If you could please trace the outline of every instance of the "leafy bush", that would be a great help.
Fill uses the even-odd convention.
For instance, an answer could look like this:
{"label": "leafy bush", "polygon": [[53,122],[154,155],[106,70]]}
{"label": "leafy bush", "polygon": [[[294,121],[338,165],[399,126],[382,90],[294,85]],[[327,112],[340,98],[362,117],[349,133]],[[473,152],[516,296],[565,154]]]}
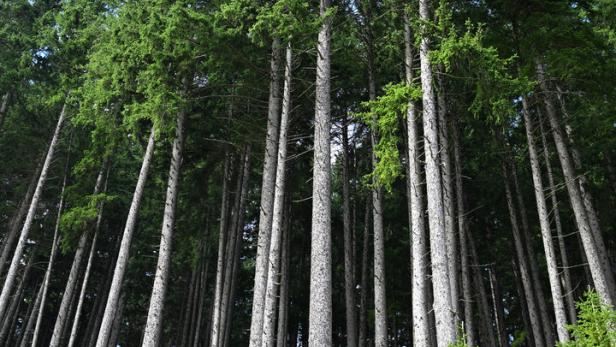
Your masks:
{"label": "leafy bush", "polygon": [[578,319],[577,324],[569,325],[568,330],[572,333],[573,340],[569,342],[559,344],[560,347],[608,347],[616,345],[616,311],[609,305],[601,303],[600,299],[596,292],[589,291],[584,295],[584,299],[577,303],[578,313]]}

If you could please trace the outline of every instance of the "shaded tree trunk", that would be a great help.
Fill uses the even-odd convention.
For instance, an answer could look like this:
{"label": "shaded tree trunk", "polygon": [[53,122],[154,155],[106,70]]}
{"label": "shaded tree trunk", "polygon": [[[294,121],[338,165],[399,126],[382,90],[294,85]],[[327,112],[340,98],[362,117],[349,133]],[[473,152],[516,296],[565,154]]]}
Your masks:
{"label": "shaded tree trunk", "polygon": [[360,294],[359,326],[358,339],[358,346],[363,347],[367,345],[367,319],[368,273],[368,263],[370,220],[371,199],[366,199],[366,204],[364,218],[364,230],[362,244],[362,258],[361,271]]}
{"label": "shaded tree trunk", "polygon": [[330,81],[331,74],[330,67],[330,42],[332,22],[331,16],[325,16],[330,6],[330,0],[320,0],[320,16],[324,19],[318,34],[316,76],[314,154],[312,198],[311,254],[310,277],[309,326],[309,346],[332,346],[332,305],[331,266],[331,182],[330,143],[331,117],[330,110],[331,106],[330,99],[331,86]]}
{"label": "shaded tree trunk", "polygon": [[[428,208],[428,217],[430,232],[430,243],[433,287],[434,295],[434,308],[437,347],[445,347],[452,343],[456,340],[456,333],[455,318],[452,311],[451,292],[450,288],[446,236],[444,221],[443,197],[441,169],[439,163],[439,153],[441,149],[438,140],[438,116],[435,109],[434,98],[432,68],[429,60],[430,42],[428,31],[424,23],[422,27],[420,50],[421,80],[423,95],[423,121],[426,175]],[[430,0],[420,0],[419,5],[420,19],[426,23],[431,21],[430,14]]]}
{"label": "shaded tree trunk", "polygon": [[497,335],[498,342],[500,347],[508,346],[507,336],[505,329],[503,316],[504,312],[501,295],[496,276],[493,263],[488,269],[489,274],[490,286],[491,293],[493,305],[493,309],[495,320]]}
{"label": "shaded tree trunk", "polygon": [[542,179],[541,175],[537,150],[535,146],[533,125],[528,110],[526,100],[523,96],[523,113],[526,131],[532,174],[534,188],[545,254],[555,314],[555,319],[559,342],[565,342],[569,340],[569,335],[566,326],[566,317],[560,284],[552,237],[548,218]]}
{"label": "shaded tree trunk", "polygon": [[497,344],[492,327],[492,322],[488,300],[488,296],[486,291],[481,272],[482,265],[481,265],[476,251],[475,242],[471,235],[469,235],[468,244],[472,260],[474,281],[478,297],[479,315],[480,319],[479,332],[481,343],[481,345],[492,346],[496,346]]}
{"label": "shaded tree trunk", "polygon": [[126,224],[123,233],[112,280],[107,299],[103,316],[96,343],[96,347],[106,347],[109,343],[114,317],[118,308],[118,303],[126,268],[128,264],[130,247],[139,208],[150,166],[153,157],[155,137],[154,127],[152,128],[143,160],[139,176],[129,211]]}
{"label": "shaded tree trunk", "polygon": [[253,299],[251,319],[249,347],[261,347],[261,340],[263,328],[263,316],[266,294],[268,262],[271,234],[273,205],[274,201],[274,188],[276,175],[279,119],[280,101],[280,88],[281,44],[279,38],[273,38],[272,53],[270,64],[270,86],[268,108],[267,130],[261,194],[257,249],[255,269],[255,277],[253,291]]}
{"label": "shaded tree trunk", "polygon": [[21,347],[25,347],[29,344],[30,340],[30,336],[36,322],[38,314],[38,310],[40,310],[43,293],[44,286],[41,284],[38,291],[36,298],[34,302],[32,310],[29,316],[25,327],[22,332],[21,340],[19,346]]}
{"label": "shaded tree trunk", "polygon": [[10,93],[8,92],[3,95],[0,105],[0,129],[2,128],[4,121],[6,117],[6,114],[8,110],[8,105],[10,97]]}
{"label": "shaded tree trunk", "polygon": [[[287,333],[289,305],[289,282],[290,275],[289,271],[290,267],[290,236],[289,232],[290,226],[290,215],[288,212],[285,221],[285,232],[283,236],[283,245],[281,261],[281,276],[280,295],[278,317],[277,336],[276,340],[277,342],[276,347],[283,347],[287,346]],[[286,210],[290,213],[290,208]]]}
{"label": "shaded tree trunk", "polygon": [[8,307],[9,299],[17,274],[17,269],[21,260],[24,250],[34,219],[38,203],[41,197],[50,166],[54,156],[61,129],[65,118],[66,108],[66,103],[63,107],[57,122],[45,159],[32,199],[30,203],[24,224],[21,230],[19,239],[11,261],[11,264],[5,279],[0,296],[0,317],[4,316]]}
{"label": "shaded tree trunk", "polygon": [[[7,311],[3,317],[1,317],[0,321],[2,324],[0,331],[0,346],[8,339],[10,340],[11,335],[9,332],[10,328],[13,324],[16,316],[18,312],[19,305],[23,299],[23,293],[25,289],[24,287],[28,278],[28,276],[32,267],[35,256],[34,252],[29,255],[29,259],[24,269],[18,285],[15,291],[13,299]],[[9,344],[7,340],[7,347]]]}

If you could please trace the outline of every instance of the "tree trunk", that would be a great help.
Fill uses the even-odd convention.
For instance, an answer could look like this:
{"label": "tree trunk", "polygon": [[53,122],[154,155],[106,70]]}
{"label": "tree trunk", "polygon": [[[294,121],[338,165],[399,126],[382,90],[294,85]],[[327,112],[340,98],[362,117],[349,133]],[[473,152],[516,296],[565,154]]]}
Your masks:
{"label": "tree trunk", "polygon": [[161,239],[159,249],[157,266],[144,334],[143,346],[157,346],[160,338],[164,303],[167,289],[173,237],[173,230],[174,226],[181,166],[185,132],[186,113],[180,110],[177,120],[175,137],[172,149],[172,156],[169,171],[165,204],[161,234]]}
{"label": "tree trunk", "polygon": [[[445,347],[456,341],[456,333],[455,318],[453,314],[450,288],[446,236],[444,218],[442,183],[439,161],[439,153],[441,149],[438,140],[438,117],[435,110],[433,85],[432,68],[429,59],[430,40],[426,24],[422,24],[420,51],[421,80],[423,95],[423,120],[427,192],[429,225],[433,288],[434,292],[434,307],[437,341],[437,347]],[[423,22],[431,22],[429,5],[430,1],[426,0],[420,0],[419,5],[420,17]]]}
{"label": "tree trunk", "polygon": [[[74,295],[75,287],[77,283],[86,246],[91,230],[84,231],[79,240],[69,275],[56,319],[50,344],[51,347],[56,347],[62,344],[62,338],[64,327],[70,315],[70,305]],[[98,173],[93,195],[99,194],[103,188],[107,162],[105,162]]]}
{"label": "tree trunk", "polygon": [[502,304],[502,300],[496,276],[493,263],[488,269],[489,275],[491,295],[492,296],[493,308],[498,338],[499,346],[502,347],[508,346],[507,336],[506,334],[503,317],[504,311]]}
{"label": "tree trunk", "polygon": [[468,247],[467,225],[462,179],[462,170],[461,147],[458,130],[459,127],[457,121],[453,128],[452,135],[454,155],[454,167],[456,194],[457,198],[456,201],[460,251],[461,280],[462,294],[464,306],[464,330],[466,334],[466,342],[468,346],[475,346],[476,339],[473,318],[472,295]]}
{"label": "tree trunk", "polygon": [[570,320],[574,325],[577,321],[577,316],[575,306],[575,301],[573,297],[573,292],[568,258],[559,210],[556,192],[556,187],[550,162],[549,152],[542,120],[539,121],[544,160],[548,178],[548,184],[549,194],[552,205],[553,217],[557,236],[562,268],[562,281],[566,304]]}
{"label": "tree trunk", "polygon": [[7,92],[3,95],[0,105],[0,129],[2,128],[6,115],[8,108],[8,103],[10,98],[10,94],[11,93]]}
{"label": "tree trunk", "polygon": [[220,334],[220,316],[223,291],[225,246],[231,239],[227,240],[228,232],[227,228],[229,188],[228,187],[228,181],[231,175],[231,156],[227,151],[223,171],[223,180],[219,231],[218,250],[216,276],[214,292],[214,296],[212,318],[211,338],[210,347],[217,347],[219,342]]}
{"label": "tree trunk", "polygon": [[480,345],[492,346],[496,346],[496,340],[493,333],[492,325],[492,321],[490,313],[490,307],[488,303],[488,298],[481,272],[482,266],[479,261],[475,246],[475,242],[471,235],[469,235],[468,244],[472,261],[473,274],[476,290],[479,298],[478,300],[480,324],[478,328],[481,342]]}
{"label": "tree trunk", "polygon": [[359,325],[358,340],[358,347],[364,347],[367,345],[367,301],[368,291],[367,293],[368,285],[368,263],[370,220],[371,199],[366,199],[366,204],[364,218],[364,229],[362,245],[362,257],[361,272],[360,295]]}
{"label": "tree trunk", "polygon": [[534,288],[534,292],[537,300],[537,305],[539,312],[546,345],[549,346],[555,345],[552,323],[552,319],[549,315],[541,279],[540,278],[536,255],[533,244],[533,237],[530,230],[527,211],[518,179],[517,170],[512,159],[511,161],[513,182],[519,211],[520,212],[522,229],[523,233],[522,238],[528,260],[531,278],[531,282]]}
{"label": "tree trunk", "polygon": [[349,148],[347,120],[346,115],[342,118],[342,182],[343,216],[344,259],[345,302],[346,334],[346,342],[349,347],[357,347],[357,334],[355,300],[355,282],[354,263],[355,261],[353,249],[353,231],[351,223],[350,191],[349,182],[349,163],[348,152]]}
{"label": "tree trunk", "polygon": [[17,273],[17,269],[21,260],[24,250],[34,219],[38,203],[41,197],[50,166],[53,159],[60,132],[65,118],[66,109],[66,105],[64,105],[60,114],[51,142],[49,146],[41,172],[31,201],[29,207],[24,224],[21,230],[20,236],[8,270],[0,296],[0,317],[4,316],[8,307],[9,299]]}
{"label": "tree trunk", "polygon": [[39,288],[36,298],[34,302],[33,307],[28,319],[25,327],[22,332],[21,340],[19,346],[21,347],[25,347],[29,344],[31,332],[34,327],[38,314],[38,310],[40,310],[43,293],[44,286],[42,284]]}
{"label": "tree trunk", "polygon": [[569,335],[566,326],[566,317],[560,284],[552,237],[550,229],[544,192],[537,151],[535,146],[533,125],[528,110],[525,96],[523,98],[523,113],[525,124],[534,188],[545,254],[556,320],[555,319],[559,342],[565,342],[569,340]]}
{"label": "tree trunk", "polygon": [[[180,346],[185,347],[189,345],[189,341],[190,327],[192,322],[191,317],[195,309],[198,309],[194,299],[197,295],[196,296],[197,290],[194,289],[197,285],[197,274],[200,274],[201,260],[199,257],[198,265],[196,268],[192,268],[190,280],[189,285],[189,289],[184,310],[183,318],[182,323],[182,333],[180,341]],[[199,249],[199,254],[201,254],[203,243],[202,239]]]}
{"label": "tree trunk", "polygon": [[125,294],[123,291],[120,296],[118,304],[118,308],[115,314],[109,340],[108,347],[116,347],[118,344],[118,338],[120,333],[122,317],[125,306]]}
{"label": "tree trunk", "polygon": [[143,193],[148,173],[153,156],[155,137],[154,127],[152,128],[143,160],[142,165],[127,219],[126,225],[124,229],[110,289],[108,295],[104,313],[97,339],[96,347],[105,347],[108,345],[114,318],[117,309],[124,276],[129,257],[129,252],[139,207]]}
{"label": "tree trunk", "polygon": [[[604,303],[612,305],[616,303],[613,294],[616,287],[614,284],[614,277],[609,264],[604,243],[599,230],[598,233],[593,233],[591,224],[588,217],[587,212],[580,189],[579,184],[576,184],[576,175],[564,135],[560,126],[556,110],[549,96],[544,96],[544,101],[552,131],[558,155],[563,172],[564,178],[576,221],[583,244],[585,254],[586,254],[596,290]],[[545,94],[549,92],[545,78],[544,66],[539,62],[537,65],[537,73],[541,90]]]}
{"label": "tree trunk", "polygon": [[[412,306],[413,344],[417,346],[428,346],[430,336],[428,318],[427,288],[426,284],[427,272],[427,242],[425,232],[424,193],[421,185],[422,181],[419,156],[419,142],[416,106],[413,101],[409,101],[407,112],[407,134],[408,172],[407,183],[409,195],[408,200],[411,248],[412,292]],[[405,37],[405,62],[406,84],[411,85],[413,81],[413,66],[412,37],[408,15],[405,15],[404,21]]]}
{"label": "tree trunk", "polygon": [[326,14],[330,6],[330,0],[320,0],[320,15],[323,20],[318,36],[317,55],[314,149],[312,204],[311,250],[309,314],[309,346],[332,346],[332,312],[331,255],[331,174],[330,151],[331,109],[330,96],[331,89],[330,80],[330,41],[332,22],[332,18]]}
{"label": "tree trunk", "polygon": [[[200,343],[202,322],[203,318],[207,316],[212,316],[204,313],[203,309],[205,305],[205,297],[207,293],[207,278],[209,270],[209,263],[210,265],[209,257],[206,256],[204,260],[205,261],[205,265],[202,264],[202,267],[198,286],[199,292],[197,296],[198,305],[196,306],[200,309],[196,313],[196,319],[193,320],[197,322],[194,327],[194,331],[192,343],[192,346],[196,347],[201,345]],[[206,333],[202,341],[208,341],[207,332],[210,330],[206,323],[206,329],[203,329]],[[213,312],[213,303],[211,303],[209,313]]]}
{"label": "tree trunk", "polygon": [[21,223],[26,214],[41,172],[45,157],[44,156],[40,159],[35,171],[32,176],[25,195],[24,195],[16,212],[9,222],[9,229],[8,234],[5,234],[2,246],[2,252],[0,256],[0,278],[2,278],[3,272],[14,242],[20,229]]}
{"label": "tree trunk", "polygon": [[287,143],[288,126],[291,107],[292,60],[292,50],[290,44],[286,47],[286,56],[284,86],[283,103],[278,144],[278,153],[276,175],[272,229],[268,262],[266,295],[263,324],[262,346],[272,347],[275,346],[275,340],[276,302],[278,295],[278,288],[280,281],[280,257],[281,253],[285,202],[286,171]]}
{"label": "tree trunk", "polygon": [[272,216],[274,200],[274,188],[276,175],[280,100],[280,85],[281,45],[279,38],[273,38],[270,72],[270,86],[268,108],[267,130],[261,194],[256,261],[255,268],[255,278],[254,282],[249,347],[261,347],[261,340],[263,328],[263,316],[266,294],[268,263],[272,223]]}
{"label": "tree trunk", "polygon": [[[283,239],[283,245],[281,261],[281,277],[280,294],[278,318],[277,335],[276,341],[277,341],[276,347],[287,347],[287,334],[289,303],[289,281],[290,275],[289,271],[290,265],[290,224],[291,222],[289,213],[287,213],[287,217],[285,219],[285,225]],[[290,213],[290,208],[286,211]]]}
{"label": "tree trunk", "polygon": [[17,313],[18,306],[23,299],[24,286],[27,280],[30,271],[32,267],[35,256],[34,252],[29,255],[29,259],[25,267],[15,292],[14,297],[6,313],[3,317],[0,317],[0,322],[2,322],[2,326],[0,330],[0,346],[4,343],[7,338],[10,339],[10,335],[9,331],[14,322],[14,318]]}
{"label": "tree trunk", "polygon": [[[512,259],[512,268],[513,274],[515,278],[516,290],[518,294],[518,299],[521,311],[522,319],[525,330],[528,333],[525,340],[529,347],[535,347],[535,338],[533,332],[534,327],[530,323],[529,313],[526,301],[530,299],[526,297],[518,270],[519,267],[515,259]],[[531,296],[530,300],[535,300]],[[543,340],[540,340],[543,346]],[[539,316],[535,313],[537,318]]]}
{"label": "tree trunk", "polygon": [[452,305],[456,319],[459,315],[458,272],[458,251],[456,241],[455,214],[454,199],[453,176],[450,156],[447,106],[444,82],[440,70],[437,78],[439,89],[437,93],[438,111],[438,118],[439,140],[441,148],[440,157],[440,161],[442,168],[442,186],[443,192],[444,220],[447,248],[449,277]]}

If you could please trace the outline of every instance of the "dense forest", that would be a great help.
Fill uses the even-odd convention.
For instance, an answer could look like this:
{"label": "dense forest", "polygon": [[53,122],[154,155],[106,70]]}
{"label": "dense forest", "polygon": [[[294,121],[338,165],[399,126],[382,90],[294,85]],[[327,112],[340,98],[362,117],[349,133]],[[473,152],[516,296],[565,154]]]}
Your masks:
{"label": "dense forest", "polygon": [[616,1],[612,0],[80,0],[0,0],[0,346],[159,346],[260,347],[309,346],[566,347],[616,347]]}

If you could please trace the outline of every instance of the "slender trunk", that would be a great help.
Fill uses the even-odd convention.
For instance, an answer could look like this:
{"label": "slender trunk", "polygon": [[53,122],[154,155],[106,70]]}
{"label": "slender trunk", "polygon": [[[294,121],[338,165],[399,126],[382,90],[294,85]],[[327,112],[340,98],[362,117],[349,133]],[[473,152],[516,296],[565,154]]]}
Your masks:
{"label": "slender trunk", "polygon": [[555,344],[551,317],[548,313],[547,302],[545,298],[544,292],[540,278],[536,255],[533,244],[533,237],[531,233],[528,221],[528,215],[518,179],[517,172],[515,165],[512,160],[511,162],[513,169],[512,171],[513,181],[516,197],[518,204],[521,217],[522,231],[523,231],[522,238],[527,254],[531,277],[535,295],[537,299],[537,306],[539,310],[541,326],[545,337],[546,345],[551,346]]}
{"label": "slender trunk", "polygon": [[549,223],[542,179],[540,170],[539,161],[534,139],[534,130],[528,109],[526,98],[523,97],[523,113],[526,129],[526,133],[530,158],[534,189],[539,217],[541,230],[548,272],[551,291],[556,319],[555,319],[559,343],[569,341],[569,335],[566,326],[566,317],[560,284],[552,237]]}
{"label": "slender trunk", "polygon": [[216,276],[212,317],[211,339],[210,346],[214,347],[218,346],[220,333],[220,317],[223,286],[224,270],[225,244],[230,241],[227,240],[228,232],[227,228],[228,208],[229,203],[228,202],[228,181],[230,176],[231,166],[231,156],[227,151],[224,165],[223,174],[223,182],[221,202],[221,209],[219,231],[218,250]]}
{"label": "slender trunk", "polygon": [[331,88],[330,81],[331,74],[330,67],[330,42],[332,22],[331,16],[326,15],[330,5],[330,0],[320,0],[320,16],[324,19],[318,34],[315,113],[314,156],[312,202],[311,255],[310,278],[309,319],[309,346],[332,346],[332,297],[331,274],[331,182],[330,143],[331,118],[330,109]]}
{"label": "slender trunk", "polygon": [[21,223],[28,210],[28,208],[38,182],[45,157],[42,157],[38,164],[36,169],[32,176],[25,195],[22,199],[18,208],[15,214],[11,219],[9,223],[9,229],[8,234],[5,235],[2,246],[2,252],[0,256],[0,278],[2,278],[3,272],[14,243],[20,229]]}
{"label": "slender trunk", "polygon": [[[182,333],[180,342],[180,346],[184,347],[188,346],[189,342],[189,337],[191,321],[190,318],[193,311],[197,308],[194,302],[194,298],[197,292],[195,289],[197,281],[197,274],[200,273],[200,267],[201,260],[196,268],[192,268],[190,280],[189,285],[189,289],[184,310],[182,325]],[[198,248],[201,250],[201,247]]]}
{"label": "slender trunk", "polygon": [[263,326],[263,316],[266,294],[268,264],[267,260],[269,255],[274,197],[274,188],[276,175],[279,119],[280,101],[280,77],[281,55],[281,44],[279,38],[273,38],[270,72],[270,86],[268,108],[267,130],[261,194],[257,249],[251,320],[249,347],[261,347],[261,341]]}
{"label": "slender trunk", "polygon": [[526,297],[518,270],[518,265],[514,258],[512,261],[512,267],[513,273],[515,278],[516,290],[518,294],[518,300],[521,311],[523,324],[527,335],[525,340],[529,347],[535,347],[535,338],[533,332],[534,328],[530,322],[529,313],[527,305],[528,300],[535,300],[531,297],[530,299]]}
{"label": "slender trunk", "polygon": [[[616,302],[613,295],[615,289],[613,272],[610,269],[609,261],[607,257],[605,245],[602,238],[600,230],[594,233],[590,222],[580,189],[579,184],[576,184],[576,175],[570,154],[567,146],[565,137],[559,123],[555,108],[550,97],[546,95],[543,99],[545,104],[557,151],[563,172],[564,178],[569,195],[575,218],[581,237],[585,253],[588,259],[590,269],[596,289],[603,302],[607,304],[614,305]],[[549,92],[545,78],[545,74],[543,64],[537,63],[537,71],[540,87],[544,94]]]}
{"label": "slender trunk", "polygon": [[43,290],[44,286],[42,284],[39,289],[26,325],[22,331],[22,335],[21,340],[19,346],[21,347],[25,347],[29,344],[30,336],[38,315],[38,310],[40,310],[43,294]]}
{"label": "slender trunk", "polygon": [[275,341],[276,302],[278,295],[278,288],[280,281],[280,253],[281,255],[285,200],[286,172],[287,144],[288,125],[291,108],[292,58],[292,50],[290,44],[286,47],[286,56],[283,101],[278,144],[277,163],[272,228],[268,261],[266,296],[263,323],[262,346],[274,347]]}
{"label": "slender trunk", "polygon": [[[202,324],[203,318],[207,316],[211,317],[211,315],[206,315],[203,310],[205,303],[205,299],[207,292],[207,278],[209,270],[209,263],[210,265],[209,257],[205,257],[205,263],[202,267],[200,277],[200,283],[197,288],[199,288],[199,293],[197,294],[198,304],[199,309],[196,315],[194,330],[192,345],[196,347],[201,345],[200,339],[202,330],[204,330],[205,334],[203,341],[208,341],[207,333],[210,327],[208,327],[206,323],[206,329],[202,329]],[[210,306],[209,314],[213,309],[213,302]]]}
{"label": "slender trunk", "polygon": [[366,205],[364,217],[364,228],[362,250],[361,278],[360,289],[360,300],[359,321],[358,344],[359,347],[365,347],[367,344],[367,300],[368,292],[367,294],[368,286],[368,263],[370,219],[371,200],[366,199]]}
{"label": "slender trunk", "polygon": [[10,93],[6,92],[2,98],[2,100],[0,104],[0,129],[2,128],[6,115],[8,108],[8,104],[10,97]]}
{"label": "slender trunk", "polygon": [[14,316],[17,314],[18,306],[23,299],[22,298],[24,290],[24,286],[27,280],[30,271],[32,267],[35,256],[34,252],[32,252],[26,265],[17,287],[10,305],[5,315],[1,317],[0,322],[2,322],[2,326],[0,330],[0,345],[2,345],[6,338],[10,339],[9,329],[13,325],[14,321]]}
{"label": "slender trunk", "polygon": [[346,329],[346,342],[349,347],[357,347],[357,332],[355,306],[355,284],[354,263],[355,261],[353,249],[353,231],[351,223],[350,191],[349,182],[349,163],[348,154],[349,146],[347,120],[346,115],[342,120],[342,179],[343,211],[343,226],[344,248],[344,270],[345,292],[345,307]]}
{"label": "slender trunk", "polygon": [[11,261],[11,264],[5,279],[0,296],[0,317],[4,316],[8,307],[10,293],[12,292],[13,287],[17,274],[17,269],[21,260],[24,250],[36,212],[39,201],[41,197],[50,166],[54,156],[56,147],[65,116],[66,110],[66,105],[64,105],[61,112],[50,144],[44,162],[32,199],[30,203],[24,224],[21,230],[19,239]]}
{"label": "slender trunk", "polygon": [[160,338],[164,303],[169,275],[172,243],[178,192],[179,188],[180,171],[184,141],[186,114],[184,111],[180,111],[177,120],[175,137],[172,149],[172,156],[169,171],[165,204],[161,234],[161,238],[158,255],[159,254],[156,271],[144,334],[143,346],[157,346]]}
{"label": "slender trunk", "polygon": [[444,82],[440,70],[437,78],[439,89],[437,93],[439,141],[441,146],[440,161],[442,168],[442,184],[443,194],[444,220],[447,248],[449,277],[452,305],[456,319],[459,315],[459,302],[458,285],[459,281],[458,277],[458,251],[456,241],[455,214],[454,200],[453,175],[451,165],[449,142],[448,115]]}
{"label": "slender trunk", "polygon": [[573,297],[573,292],[568,258],[559,210],[558,203],[558,199],[556,193],[556,187],[549,156],[549,152],[542,120],[540,120],[539,125],[540,125],[541,139],[543,150],[544,161],[548,178],[548,184],[549,194],[552,205],[553,216],[557,234],[559,250],[561,258],[562,272],[562,280],[565,299],[570,320],[574,325],[577,320],[575,305],[575,301]]}
{"label": "slender trunk", "polygon": [[108,343],[111,332],[113,321],[117,308],[125,272],[129,258],[129,252],[140,203],[143,193],[154,150],[155,135],[154,128],[152,128],[143,160],[141,169],[129,211],[121,242],[110,289],[108,295],[104,313],[97,339],[96,347],[106,347]]}
{"label": "slender trunk", "polygon": [[118,344],[118,339],[120,332],[122,317],[125,306],[125,294],[126,293],[122,292],[119,299],[118,304],[118,308],[115,314],[109,340],[108,347],[116,347]]}
{"label": "slender trunk", "polygon": [[472,295],[468,247],[467,224],[462,179],[462,170],[461,147],[458,130],[457,121],[453,128],[452,135],[454,155],[454,171],[455,177],[457,217],[459,234],[461,277],[462,294],[464,306],[464,330],[466,334],[466,342],[468,346],[474,346],[476,341],[475,330],[473,319]]}
{"label": "slender trunk", "polygon": [[507,335],[505,329],[503,316],[504,312],[500,291],[496,277],[493,264],[488,269],[489,274],[491,297],[492,295],[493,308],[499,345],[501,347],[509,346],[508,345]]}
{"label": "slender trunk", "polygon": [[488,298],[481,272],[482,267],[479,261],[475,246],[475,242],[471,235],[469,235],[468,244],[472,260],[474,281],[479,299],[478,300],[480,323],[479,328],[481,345],[492,346],[496,346],[497,344],[493,332],[492,325],[492,321],[490,313],[490,307],[488,303]]}
{"label": "slender trunk", "polygon": [[[91,245],[87,263],[78,300],[69,340],[68,347],[72,347],[76,341],[78,329],[86,293],[88,283],[96,250],[97,242],[103,215],[103,202],[98,207],[97,219],[94,230],[94,234]],[[104,194],[107,190],[107,182],[110,170],[108,161],[103,166],[106,170],[105,181],[102,188]]]}
{"label": "slender trunk", "polygon": [[[91,230],[87,230],[81,234],[75,254],[60,306],[55,323],[50,344],[51,347],[56,347],[62,344],[63,331],[65,325],[69,319],[70,311],[70,305],[74,295],[75,287],[77,283],[86,246]],[[100,193],[103,187],[106,168],[107,163],[105,161],[98,174],[94,190],[94,196]]]}
{"label": "slender trunk", "polygon": [[[438,140],[438,117],[435,110],[433,85],[432,68],[429,59],[430,40],[426,24],[422,24],[420,51],[421,80],[423,95],[423,120],[427,192],[431,258],[434,299],[434,307],[437,341],[437,347],[445,347],[456,340],[456,332],[455,319],[452,308],[451,293],[449,278],[448,260],[443,205],[442,179],[438,156],[441,149]],[[429,0],[419,0],[420,19],[426,22],[430,22]]]}
{"label": "slender trunk", "polygon": [[[290,216],[287,212],[287,216],[285,219],[285,225],[283,239],[283,246],[281,260],[281,277],[280,294],[278,318],[277,335],[276,341],[277,341],[276,347],[285,347],[287,344],[288,309],[289,303],[289,281],[290,275],[289,271],[290,263],[290,233],[289,235],[290,227]],[[287,208],[288,213],[291,210]],[[288,198],[287,201],[291,201]]]}
{"label": "slender trunk", "polygon": [[[427,242],[425,232],[424,197],[420,167],[419,150],[418,120],[415,102],[409,101],[407,112],[407,118],[408,174],[407,183],[409,195],[408,200],[411,248],[412,290],[412,307],[413,345],[422,346],[428,345],[430,335],[428,317],[427,288],[426,284],[427,272]],[[405,62],[406,82],[409,86],[413,81],[413,59],[411,31],[408,15],[405,15],[404,21],[405,35]]]}

